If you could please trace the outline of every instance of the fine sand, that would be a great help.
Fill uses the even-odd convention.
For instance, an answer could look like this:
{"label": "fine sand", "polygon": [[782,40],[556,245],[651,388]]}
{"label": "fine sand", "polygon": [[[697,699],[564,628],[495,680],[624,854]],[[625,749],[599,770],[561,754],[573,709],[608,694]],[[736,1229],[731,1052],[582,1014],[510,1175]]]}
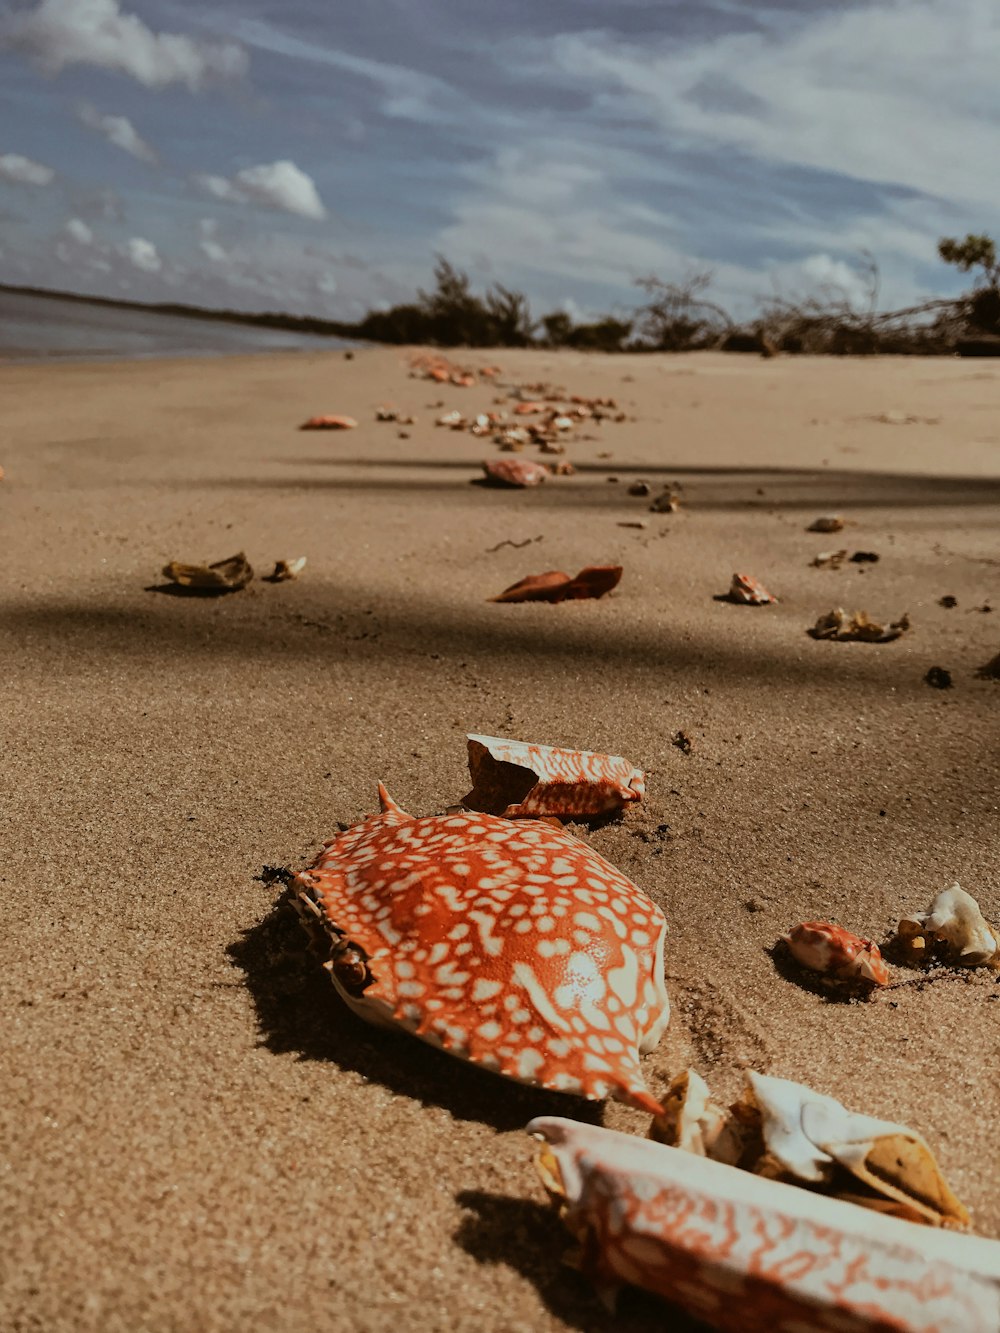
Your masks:
{"label": "fine sand", "polygon": [[[503,382],[555,381],[569,392],[616,395],[629,415],[569,447],[577,473],[524,492],[471,485],[494,444],[434,427],[435,404],[484,411],[496,389],[443,387],[409,377],[402,353],[375,350],[199,361],[0,368],[3,664],[0,1136],[0,1328],[7,1333],[229,1333],[245,1330],[642,1330],[667,1326],[656,1301],[627,1293],[615,1321],[562,1259],[568,1241],[533,1172],[526,1120],[554,1110],[644,1134],[645,1118],[614,1103],[602,1109],[508,1084],[401,1035],[365,1027],[344,1010],[261,867],[303,864],[338,827],[373,812],[378,778],[413,813],[436,812],[466,792],[465,733],[479,732],[623,754],[647,771],[647,799],[623,821],[582,835],[653,897],[667,914],[671,1027],[644,1069],[654,1093],[688,1063],[731,1099],[746,1065],[795,1079],[924,1132],[981,1233],[1000,1237],[997,1148],[1000,987],[991,971],[880,993],[869,1003],[835,1003],[769,953],[781,932],[800,919],[831,918],[878,939],[956,878],[1000,918],[1000,682],[975,676],[1000,647],[1000,367],[953,360],[830,360],[502,353]],[[261,575],[277,557],[309,557],[302,579],[207,601],[155,592],[166,560],[218,560],[243,548]],[[496,606],[485,599],[526,574],[610,562],[625,566],[618,592],[598,602]],[[888,645],[812,641],[805,628],[837,604],[889,620],[909,611],[912,632]],[[682,512],[656,516],[626,489],[636,478],[683,484]],[[719,602],[735,569],[757,576],[782,600],[761,609]],[[351,413],[361,424],[350,433],[298,434],[298,422],[317,412]],[[879,564],[812,569],[815,554],[839,547],[879,552]],[[383,402],[420,416],[406,439],[373,416]],[[811,519],[837,510],[851,522],[841,535],[807,534]],[[923,683],[932,665],[952,671],[951,691]],[[689,756],[671,743],[679,728],[694,740]]]}

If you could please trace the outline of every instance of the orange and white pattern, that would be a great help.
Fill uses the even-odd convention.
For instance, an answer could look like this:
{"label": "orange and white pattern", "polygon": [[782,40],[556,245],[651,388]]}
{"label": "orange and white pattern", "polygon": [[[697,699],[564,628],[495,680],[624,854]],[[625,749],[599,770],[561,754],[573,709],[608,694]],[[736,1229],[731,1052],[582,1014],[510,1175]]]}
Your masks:
{"label": "orange and white pattern", "polygon": [[570,1120],[546,1117],[533,1120],[527,1129],[542,1141],[537,1165],[544,1184],[560,1205],[565,1223],[582,1245],[582,1268],[600,1287],[634,1284],[658,1295],[722,1333],[994,1333],[1000,1326],[1000,1244],[878,1215],[847,1203],[646,1140]]}
{"label": "orange and white pattern", "polygon": [[400,810],[380,787],[382,811],[325,844],[312,866],[295,877],[292,886],[301,913],[330,937],[330,973],[340,995],[358,1015],[374,1023],[396,1024],[460,1057],[514,1080],[598,1100],[613,1096],[658,1115],[662,1108],[646,1087],[638,1058],[658,1043],[670,1016],[663,975],[664,916],[630,880],[579,839],[550,824],[513,822],[477,812],[416,818]]}
{"label": "orange and white pattern", "polygon": [[642,799],[645,793],[644,773],[623,757],[522,742],[498,737],[471,735],[467,736],[469,770],[475,787],[462,803],[509,818],[557,816],[587,818],[606,814]]}
{"label": "orange and white pattern", "polygon": [[889,984],[890,976],[878,945],[872,941],[854,934],[838,924],[820,921],[810,921],[798,924],[782,938],[794,958],[803,966],[814,971],[831,975],[834,979],[848,981],[863,981],[882,986]]}

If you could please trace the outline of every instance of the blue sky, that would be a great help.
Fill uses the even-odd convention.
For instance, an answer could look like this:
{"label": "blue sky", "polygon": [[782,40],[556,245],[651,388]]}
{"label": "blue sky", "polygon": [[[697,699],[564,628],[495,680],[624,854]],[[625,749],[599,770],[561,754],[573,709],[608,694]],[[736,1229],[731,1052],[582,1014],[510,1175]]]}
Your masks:
{"label": "blue sky", "polygon": [[287,309],[347,318],[407,297],[428,281],[435,251],[468,269],[479,285],[496,279],[529,292],[536,313],[564,306],[577,315],[636,304],[635,278],[654,272],[668,280],[708,266],[719,297],[741,311],[773,292],[796,296],[833,282],[859,299],[858,257],[868,249],[881,265],[883,305],[950,293],[962,283],[935,259],[938,236],[999,228],[1000,177],[994,166],[1000,106],[1000,0],[770,0],[366,0],[0,0],[0,280],[109,295],[251,309]]}

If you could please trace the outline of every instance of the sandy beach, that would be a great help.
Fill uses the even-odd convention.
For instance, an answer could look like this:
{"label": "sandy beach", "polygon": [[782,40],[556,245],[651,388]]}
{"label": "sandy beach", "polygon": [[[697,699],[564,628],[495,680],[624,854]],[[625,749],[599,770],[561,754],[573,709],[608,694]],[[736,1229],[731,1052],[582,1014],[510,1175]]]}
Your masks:
{"label": "sandy beach", "polygon": [[[613,1319],[562,1256],[569,1243],[536,1178],[524,1125],[536,1113],[566,1113],[643,1134],[645,1118],[615,1103],[596,1108],[504,1082],[404,1036],[365,1027],[343,1009],[262,866],[306,864],[324,839],[375,810],[377,780],[416,815],[442,810],[466,793],[468,731],[622,754],[647,772],[647,798],[621,822],[581,834],[665,911],[671,1025],[643,1068],[654,1094],[688,1064],[731,1099],[747,1066],[794,1079],[924,1133],[980,1233],[1000,1238],[997,1151],[1000,984],[989,969],[844,1004],[781,968],[769,951],[801,919],[831,918],[877,940],[956,879],[1000,920],[1000,683],[975,674],[1000,648],[1000,368],[952,358],[856,360],[519,352],[465,354],[469,365],[501,364],[503,385],[549,380],[574,393],[616,396],[629,419],[596,424],[567,450],[577,473],[522,492],[473,485],[496,445],[433,425],[440,410],[487,411],[497,392],[410,379],[403,352],[369,350],[135,363],[0,366],[0,521],[6,542],[0,620],[9,705],[3,710],[0,1106],[0,1329],[14,1333],[235,1333],[240,1330],[634,1331],[666,1327],[663,1306],[630,1292]],[[260,575],[279,558],[308,557],[303,578],[207,601],[155,592],[166,560],[218,560],[243,549]],[[486,600],[526,574],[604,563],[625,567],[618,591],[598,602],[497,606]],[[835,605],[913,621],[909,634],[888,645],[813,641],[805,630]],[[781,600],[764,608],[719,602],[735,569],[756,575]],[[637,479],[681,484],[681,512],[656,515],[627,489]],[[319,412],[348,412],[361,424],[345,433],[299,433],[298,423]],[[879,563],[812,568],[820,550],[876,551]],[[406,439],[374,413],[383,403],[418,416]],[[828,512],[849,520],[833,537],[805,531]],[[933,665],[952,672],[951,690],[924,683]]]}

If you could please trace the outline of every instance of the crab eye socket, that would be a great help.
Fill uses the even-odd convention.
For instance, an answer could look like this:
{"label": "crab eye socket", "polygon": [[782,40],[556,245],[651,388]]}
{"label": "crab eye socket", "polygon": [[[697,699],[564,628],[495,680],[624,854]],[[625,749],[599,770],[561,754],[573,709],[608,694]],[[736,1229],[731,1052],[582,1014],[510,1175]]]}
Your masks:
{"label": "crab eye socket", "polygon": [[350,994],[360,996],[373,979],[367,966],[366,955],[359,947],[346,941],[334,948],[331,958],[333,976],[342,988]]}

